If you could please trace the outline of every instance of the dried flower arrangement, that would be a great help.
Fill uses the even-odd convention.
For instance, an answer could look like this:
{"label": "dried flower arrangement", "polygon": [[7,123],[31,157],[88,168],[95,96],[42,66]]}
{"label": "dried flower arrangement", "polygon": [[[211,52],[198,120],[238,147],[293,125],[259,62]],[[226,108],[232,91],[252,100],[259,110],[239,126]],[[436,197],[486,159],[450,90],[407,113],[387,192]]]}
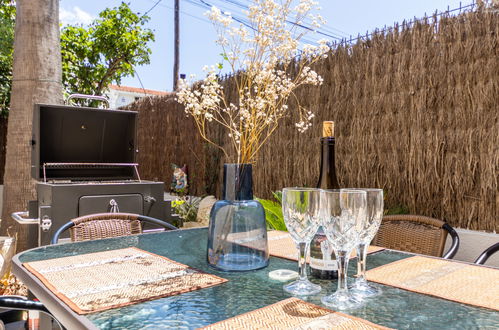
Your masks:
{"label": "dried flower arrangement", "polygon": [[[300,40],[309,32],[299,28],[307,18],[315,28],[324,23],[321,16],[312,13],[319,9],[318,3],[312,0],[254,0],[246,13],[250,25],[232,26],[233,20],[229,13],[223,13],[217,8],[213,7],[207,14],[217,30],[218,38],[216,42],[222,47],[224,60],[229,64],[233,72],[240,72],[233,77],[238,92],[236,104],[228,102],[216,73],[217,68],[221,70],[222,64],[204,68],[207,75],[197,88],[193,88],[186,80],[181,80],[177,100],[185,106],[186,113],[192,116],[202,137],[222,150],[227,160],[237,163],[253,163],[259,150],[277,128],[280,120],[291,111],[287,104],[290,98],[296,99],[300,120],[295,125],[300,132],[307,131],[315,114],[301,106],[293,91],[304,85],[321,85],[322,79],[310,66],[319,59],[325,57],[330,49],[325,40],[319,41],[319,46],[301,45]],[[210,121],[226,128],[234,153],[230,152],[211,140],[207,133],[207,126]]]}

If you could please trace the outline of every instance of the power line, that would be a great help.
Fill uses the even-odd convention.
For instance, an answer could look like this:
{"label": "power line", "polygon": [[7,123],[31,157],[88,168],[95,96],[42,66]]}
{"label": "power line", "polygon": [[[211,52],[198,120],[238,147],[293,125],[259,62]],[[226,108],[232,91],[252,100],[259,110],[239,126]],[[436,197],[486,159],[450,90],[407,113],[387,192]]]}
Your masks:
{"label": "power line", "polygon": [[144,94],[144,95],[148,96],[147,95],[146,89],[145,89],[141,79],[139,75],[137,70],[134,67],[133,71],[134,69],[134,72],[138,79]]}
{"label": "power line", "polygon": [[302,24],[289,21],[285,21],[288,23],[299,27],[309,31],[315,32],[315,33],[330,37],[330,38],[338,40],[342,40],[344,38],[342,37],[336,36],[322,32],[316,29],[311,28]]}
{"label": "power line", "polygon": [[202,17],[199,17],[188,13],[184,11],[179,11],[183,14],[186,15],[203,22],[207,23],[211,25],[212,23],[212,22]]}
{"label": "power line", "polygon": [[[212,4],[204,0],[186,0],[187,2],[204,9],[210,9],[214,6]],[[233,15],[230,17],[235,21],[240,23],[252,30],[256,31],[256,28],[252,26],[250,22],[247,19]],[[314,44],[317,45],[317,42],[311,40],[306,38],[302,38],[302,40],[308,43]],[[316,31],[311,28],[307,27],[303,25],[299,25],[295,23],[294,25],[298,26],[302,28],[307,29],[311,31]],[[336,37],[329,35],[328,36],[338,40],[342,40],[342,38]],[[292,22],[286,21],[289,23],[293,24]],[[222,7],[222,9],[228,9],[223,7]]]}
{"label": "power line", "polygon": [[[251,25],[248,21],[242,18],[239,18],[235,16],[232,16],[232,20],[233,19],[238,22],[242,24],[251,29],[256,31],[256,29],[252,26]],[[197,0],[202,3],[203,3],[206,7],[210,9],[215,6],[203,0]]]}
{"label": "power line", "polygon": [[348,33],[333,27],[328,26],[324,25],[320,28],[323,29],[333,34],[337,34],[346,36],[350,35]]}
{"label": "power line", "polygon": [[[302,23],[297,23],[286,19],[286,23],[302,28],[309,31],[315,32],[322,35],[329,37],[333,39],[340,40],[344,38],[345,36],[338,35],[337,33],[329,31],[326,30],[329,29],[334,29],[334,28],[324,25],[319,28],[313,28]],[[220,0],[218,1],[229,3],[246,10],[249,10],[249,6],[241,3],[235,0]],[[339,30],[337,30],[345,35],[347,34],[343,32]]]}
{"label": "power line", "polygon": [[[205,1],[201,0],[196,1],[192,0],[186,0],[186,2],[193,5],[203,9],[210,9],[213,5]],[[256,31],[256,29],[251,25],[249,21],[243,18],[237,16],[233,16],[234,21],[238,22],[251,29]],[[191,17],[202,22],[211,24],[213,23],[208,20],[198,16],[189,13],[184,11],[179,11],[184,15]],[[154,6],[145,13],[148,13],[155,7],[159,4],[159,6],[172,10],[174,9],[170,6],[159,3],[163,0],[160,0],[155,2]],[[317,45],[317,42],[307,38],[302,38],[303,41],[308,43]],[[302,28],[307,29],[311,31],[316,31],[304,25],[303,24]],[[242,3],[231,1],[235,3],[244,8],[248,8],[241,4]],[[335,39],[339,40],[343,38],[327,35]],[[152,2],[154,0],[149,0]],[[323,32],[319,34],[324,34]]]}
{"label": "power line", "polygon": [[145,12],[143,16],[145,16],[155,8],[162,0],[158,0],[150,9]]}
{"label": "power line", "polygon": [[[343,39],[340,43],[347,44],[352,44],[360,40],[366,40],[373,36],[375,32],[376,33],[380,33],[384,34],[386,32],[392,31],[394,27],[386,27],[379,30],[375,30],[375,31],[362,36],[360,35],[354,38],[353,39],[350,35],[350,39]],[[476,2],[474,0],[472,3],[464,6],[463,7],[461,1],[459,7],[441,12],[436,12],[434,15],[436,18],[459,11],[460,13],[469,9],[472,10],[476,6]],[[423,18],[415,18],[405,23],[404,22],[405,26],[409,27],[414,24],[422,21],[427,18],[426,16]]]}
{"label": "power line", "polygon": [[[245,18],[241,18],[234,15],[231,15],[232,19],[255,31],[256,31],[256,28],[252,26],[250,22]],[[301,40],[306,43],[315,45],[319,44],[317,42],[307,38],[303,37],[302,36]],[[228,2],[236,4],[241,7],[249,10],[248,6],[243,5],[240,3],[234,0],[221,0]],[[214,6],[213,5],[205,0],[197,0],[200,2],[204,5],[205,8],[212,9],[210,8]],[[315,31],[314,30],[304,25],[295,24],[294,23],[289,21],[285,21],[288,23],[307,29],[311,31]],[[196,4],[194,0],[186,0],[191,3]],[[334,39],[341,40],[341,38],[340,38],[336,38]],[[224,6],[219,6],[223,9]],[[229,9],[226,6],[225,9]]]}
{"label": "power line", "polygon": [[[210,9],[215,6],[203,0],[198,0],[198,2],[191,0],[187,0],[185,1],[193,5],[194,5],[203,9]],[[256,31],[254,27],[252,27],[248,21],[244,19],[240,18],[239,18],[236,16],[232,16],[232,19],[249,28]]]}
{"label": "power line", "polygon": [[[181,9],[180,13],[182,13],[182,14],[193,18],[203,22],[211,24],[212,23],[208,20],[203,18],[204,17],[199,17],[191,14],[185,11],[182,11]],[[174,10],[174,8],[165,4],[161,3],[160,2],[159,6],[165,8],[172,10]],[[155,0],[150,0],[150,2],[153,2]]]}

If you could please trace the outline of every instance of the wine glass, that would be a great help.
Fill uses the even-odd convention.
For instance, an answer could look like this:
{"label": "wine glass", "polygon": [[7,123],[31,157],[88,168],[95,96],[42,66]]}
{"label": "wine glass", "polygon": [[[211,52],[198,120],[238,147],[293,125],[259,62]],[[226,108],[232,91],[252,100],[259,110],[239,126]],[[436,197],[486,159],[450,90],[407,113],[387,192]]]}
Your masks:
{"label": "wine glass", "polygon": [[353,294],[362,298],[367,297],[375,296],[381,293],[381,289],[373,286],[368,283],[366,279],[366,260],[368,247],[378,230],[382,220],[384,203],[383,200],[383,189],[367,188],[361,189],[366,192],[367,200],[367,217],[363,231],[360,233],[360,237],[359,243],[356,248],[357,250],[357,278],[350,289]]}
{"label": "wine glass", "polygon": [[318,294],[321,290],[321,286],[312,283],[307,279],[306,266],[306,257],[310,242],[316,233],[319,226],[320,198],[320,190],[311,188],[283,188],[282,205],[284,220],[289,233],[299,249],[299,279],[283,287],[286,292],[300,296]]}
{"label": "wine glass", "polygon": [[338,286],[336,292],[328,296],[322,297],[322,303],[336,310],[351,309],[359,307],[363,301],[349,293],[347,285],[347,274],[349,257],[351,252],[358,243],[359,235],[364,227],[366,219],[366,208],[367,200],[365,191],[357,190],[341,189],[339,190],[323,190],[321,193],[322,225],[325,233],[335,252],[338,264]]}

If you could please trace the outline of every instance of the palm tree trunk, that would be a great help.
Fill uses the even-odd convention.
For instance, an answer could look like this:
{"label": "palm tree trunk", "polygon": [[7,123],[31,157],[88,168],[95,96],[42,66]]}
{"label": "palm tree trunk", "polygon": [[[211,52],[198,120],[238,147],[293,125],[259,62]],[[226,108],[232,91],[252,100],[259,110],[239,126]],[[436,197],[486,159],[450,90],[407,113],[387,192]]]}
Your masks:
{"label": "palm tree trunk", "polygon": [[10,216],[11,212],[26,210],[28,201],[35,198],[35,185],[30,173],[31,159],[31,145],[30,145],[34,104],[41,103],[58,104],[62,103],[62,74],[60,46],[59,15],[59,0],[17,0],[17,9],[14,46],[13,76],[10,111],[8,123],[6,156],[2,220],[0,224],[0,234],[17,235],[18,244],[17,248],[19,252],[36,243],[27,241],[27,228],[14,222]]}

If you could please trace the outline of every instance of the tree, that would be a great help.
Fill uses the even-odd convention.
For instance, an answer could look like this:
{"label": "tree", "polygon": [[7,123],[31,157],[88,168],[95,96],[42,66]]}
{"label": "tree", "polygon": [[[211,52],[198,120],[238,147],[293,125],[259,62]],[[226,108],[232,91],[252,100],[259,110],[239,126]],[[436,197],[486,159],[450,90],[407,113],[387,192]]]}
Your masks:
{"label": "tree", "polygon": [[[35,199],[34,184],[30,174],[31,152],[30,146],[33,109],[34,103],[62,104],[63,83],[65,91],[101,95],[111,82],[119,83],[123,77],[134,74],[134,65],[148,64],[151,51],[147,46],[148,42],[155,39],[151,30],[141,28],[150,19],[145,16],[139,16],[131,11],[127,4],[123,3],[117,8],[104,10],[94,22],[86,29],[80,26],[69,26],[62,29],[62,41],[58,19],[59,7],[59,0],[34,1],[30,0],[17,0],[15,8],[10,0],[0,0],[0,99],[0,107],[3,113],[9,112],[2,220],[0,224],[0,234],[17,233],[19,250],[27,248],[27,228],[19,225],[11,219],[11,212],[26,210],[28,200]],[[14,37],[14,20],[15,10],[17,12]],[[61,45],[64,62],[61,64]]]}
{"label": "tree", "polygon": [[152,31],[143,27],[149,20],[148,16],[140,16],[133,12],[125,2],[118,7],[102,11],[99,16],[87,29],[81,26],[67,26],[62,29],[61,36],[61,44],[63,67],[63,80],[66,93],[77,93],[100,95],[105,92],[110,82],[120,84],[122,78],[128,76],[135,76],[134,66],[148,64],[151,51],[147,43],[154,40],[154,35]]}
{"label": "tree", "polygon": [[2,218],[0,229],[1,235],[17,233],[18,249],[23,250],[28,246],[27,237],[28,230],[25,226],[21,226],[11,219],[10,213],[26,209],[27,201],[34,199],[34,182],[31,177],[30,167],[31,159],[31,146],[30,146],[33,109],[35,103],[45,103],[58,104],[62,103],[62,81],[60,46],[60,31],[58,18],[59,8],[59,0],[34,1],[30,0],[16,0],[16,17],[12,77],[12,87],[7,136],[7,147],[4,180],[4,193]]}
{"label": "tree", "polygon": [[10,98],[12,74],[12,64],[13,44],[14,36],[15,14],[15,7],[9,0],[0,0],[0,114],[5,116],[7,115],[10,102]]}
{"label": "tree", "polygon": [[[138,14],[133,12],[126,3],[122,3],[120,6],[102,11],[97,19],[86,28],[80,25],[66,26],[61,29],[61,49],[64,91],[69,94],[76,93],[102,95],[111,83],[121,84],[122,78],[135,75],[134,66],[149,64],[151,51],[147,44],[155,39],[152,30],[143,27],[149,20],[148,16]],[[7,116],[9,107],[12,73],[12,60],[15,16],[15,7],[10,0],[0,0],[0,113]]]}

